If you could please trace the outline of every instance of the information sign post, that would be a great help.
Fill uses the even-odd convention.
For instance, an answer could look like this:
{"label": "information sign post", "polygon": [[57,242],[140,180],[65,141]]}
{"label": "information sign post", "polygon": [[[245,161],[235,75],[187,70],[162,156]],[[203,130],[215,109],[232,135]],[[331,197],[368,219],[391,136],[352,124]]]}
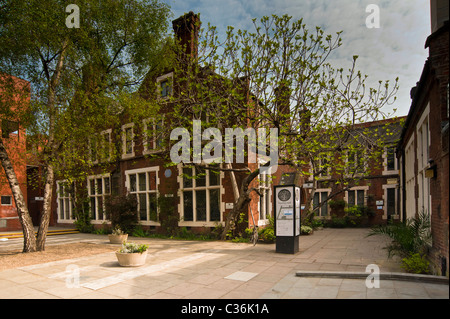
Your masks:
{"label": "information sign post", "polygon": [[295,185],[280,185],[274,186],[275,200],[274,199],[275,216],[276,253],[294,254],[299,251],[300,221],[300,209],[301,205],[300,200],[300,188]]}

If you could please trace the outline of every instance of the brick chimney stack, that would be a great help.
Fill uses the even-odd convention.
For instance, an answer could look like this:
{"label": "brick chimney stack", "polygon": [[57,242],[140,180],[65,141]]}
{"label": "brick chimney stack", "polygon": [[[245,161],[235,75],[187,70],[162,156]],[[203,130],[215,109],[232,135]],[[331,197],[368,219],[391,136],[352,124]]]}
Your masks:
{"label": "brick chimney stack", "polygon": [[185,49],[186,56],[194,60],[198,57],[198,39],[201,22],[200,21],[199,14],[195,14],[191,11],[171,22],[172,23],[174,31],[176,38],[179,42]]}

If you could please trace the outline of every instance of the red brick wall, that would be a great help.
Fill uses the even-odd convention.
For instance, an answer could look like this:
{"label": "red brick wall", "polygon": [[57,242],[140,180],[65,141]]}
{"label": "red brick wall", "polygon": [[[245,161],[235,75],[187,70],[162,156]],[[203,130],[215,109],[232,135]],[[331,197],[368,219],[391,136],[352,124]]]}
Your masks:
{"label": "red brick wall", "polygon": [[[433,81],[430,90],[430,157],[434,162],[430,164],[435,166],[436,177],[430,179],[430,189],[432,200],[432,213],[431,218],[432,226],[433,248],[430,256],[432,260],[436,272],[440,274],[442,257],[446,259],[448,274],[449,264],[449,195],[448,191],[449,187],[448,134],[448,100],[447,91],[449,80],[449,42],[448,23],[447,28],[443,33],[442,29],[428,39],[429,51]],[[447,129],[442,128],[447,122]]]}
{"label": "red brick wall", "polygon": [[[8,138],[2,138],[0,125],[0,137],[7,151],[11,162],[13,163],[14,170],[24,197],[25,202],[27,202],[26,169],[26,133],[24,129],[20,127],[19,128],[18,134],[11,133]],[[18,219],[16,207],[8,181],[4,172],[3,168],[0,168],[0,195],[7,196],[12,196],[12,206],[0,206],[0,231],[21,230],[22,228]],[[26,81],[13,77],[12,77],[15,84],[18,88],[22,86],[29,90],[29,85]],[[26,103],[25,107],[27,107],[29,100],[28,96],[24,102],[19,96],[13,98],[18,104],[12,107],[24,108],[23,103]],[[19,121],[19,119],[11,119],[9,120]],[[2,119],[0,116],[0,124]]]}

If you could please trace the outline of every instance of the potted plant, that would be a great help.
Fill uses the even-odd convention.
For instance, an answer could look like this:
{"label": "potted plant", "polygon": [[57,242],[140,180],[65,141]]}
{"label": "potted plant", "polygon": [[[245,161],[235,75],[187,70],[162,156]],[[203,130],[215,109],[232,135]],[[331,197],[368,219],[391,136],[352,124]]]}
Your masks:
{"label": "potted plant", "polygon": [[147,256],[148,250],[148,245],[144,244],[130,243],[124,242],[121,249],[115,252],[120,265],[126,267],[133,267],[140,266],[144,264]]}
{"label": "potted plant", "polygon": [[110,241],[111,244],[121,244],[127,241],[128,237],[128,234],[124,233],[119,226],[117,226],[113,229],[112,234],[109,234],[108,237]]}

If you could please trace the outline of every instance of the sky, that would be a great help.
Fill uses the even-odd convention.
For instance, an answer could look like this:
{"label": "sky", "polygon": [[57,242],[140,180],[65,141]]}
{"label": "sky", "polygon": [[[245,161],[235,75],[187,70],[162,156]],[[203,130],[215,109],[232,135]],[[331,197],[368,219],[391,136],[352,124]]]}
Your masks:
{"label": "sky", "polygon": [[[281,15],[287,14],[296,20],[302,18],[308,29],[313,31],[317,25],[322,28],[326,34],[333,34],[342,30],[342,46],[330,56],[329,62],[336,68],[348,69],[351,65],[353,55],[358,55],[357,68],[363,74],[368,75],[368,85],[376,86],[379,80],[393,82],[399,77],[399,89],[396,96],[397,100],[391,105],[386,107],[384,111],[391,112],[396,109],[395,116],[407,116],[411,104],[410,93],[411,88],[418,82],[425,62],[428,56],[428,50],[424,47],[426,39],[431,34],[430,11],[430,0],[268,0],[250,0],[246,1],[230,0],[165,0],[171,7],[174,19],[190,11],[200,14],[202,26],[206,27],[208,23],[217,27],[218,32],[224,34],[228,26],[232,26],[236,29],[243,29],[252,30],[252,19],[274,14]],[[372,4],[377,5],[379,9],[379,28],[368,28],[365,21],[376,22],[373,18],[374,9],[366,11],[367,7]]]}

